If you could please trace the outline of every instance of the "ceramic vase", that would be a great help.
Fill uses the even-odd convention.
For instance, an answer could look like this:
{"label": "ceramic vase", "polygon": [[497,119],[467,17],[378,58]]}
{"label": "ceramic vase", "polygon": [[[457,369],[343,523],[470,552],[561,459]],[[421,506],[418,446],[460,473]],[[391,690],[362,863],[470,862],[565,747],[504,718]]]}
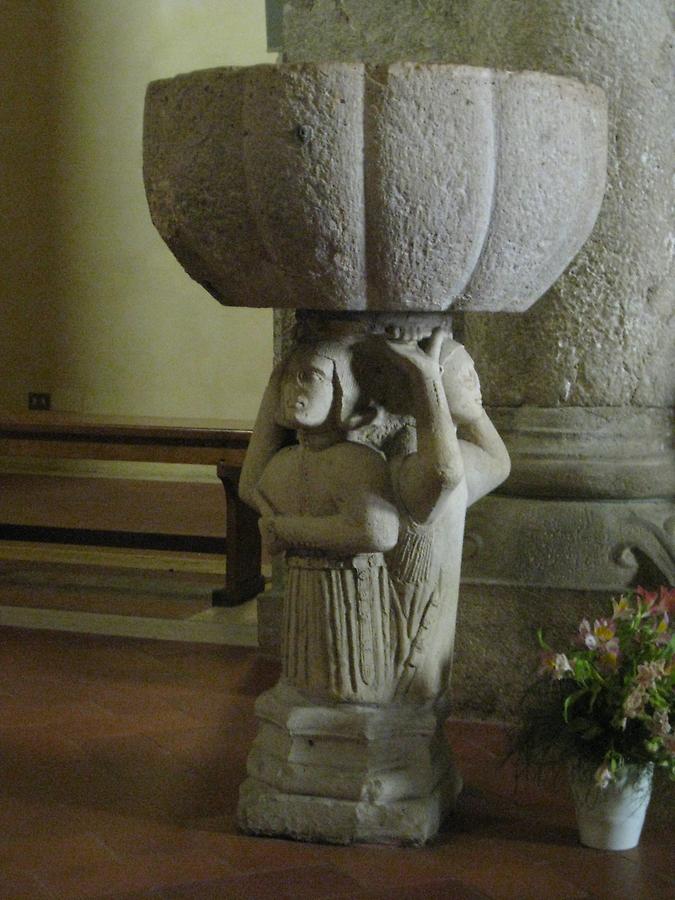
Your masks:
{"label": "ceramic vase", "polygon": [[638,845],[646,813],[650,801],[654,766],[650,763],[643,765],[628,765],[617,773],[616,778],[602,789],[594,781],[593,770],[581,766],[570,769],[570,781],[576,812],[580,841],[585,846],[598,849],[619,851],[633,848]]}

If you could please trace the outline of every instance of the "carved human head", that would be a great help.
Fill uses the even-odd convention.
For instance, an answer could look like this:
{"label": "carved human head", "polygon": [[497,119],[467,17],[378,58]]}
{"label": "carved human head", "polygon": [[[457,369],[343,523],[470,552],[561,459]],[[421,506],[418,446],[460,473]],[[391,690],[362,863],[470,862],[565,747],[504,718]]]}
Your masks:
{"label": "carved human head", "polygon": [[480,384],[475,368],[473,360],[462,344],[450,339],[444,343],[441,353],[441,363],[443,370],[443,384],[450,412],[457,421],[470,421],[475,419],[482,410],[482,400]]}
{"label": "carved human head", "polygon": [[286,360],[282,373],[280,393],[280,403],[277,416],[278,423],[287,428],[317,431],[335,430],[346,432],[361,424],[359,410],[363,399],[352,369],[352,348],[347,341],[320,341],[300,345]]}

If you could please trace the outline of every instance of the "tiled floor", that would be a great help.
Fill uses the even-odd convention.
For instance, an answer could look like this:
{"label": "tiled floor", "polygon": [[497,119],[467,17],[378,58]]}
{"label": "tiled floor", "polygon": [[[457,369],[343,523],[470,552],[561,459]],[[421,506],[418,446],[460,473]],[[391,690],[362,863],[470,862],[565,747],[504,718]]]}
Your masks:
{"label": "tiled floor", "polygon": [[555,782],[543,789],[523,782],[516,788],[512,769],[499,766],[505,736],[501,726],[453,722],[448,730],[467,783],[456,814],[432,846],[417,850],[375,846],[336,847],[238,835],[234,820],[238,785],[244,777],[245,758],[255,732],[253,704],[256,695],[276,680],[278,667],[245,648],[149,641],[4,628],[0,636],[0,898],[222,898],[402,898],[486,898],[654,898],[674,897],[672,842],[667,820],[651,813],[639,850],[608,854],[579,847],[566,787]]}

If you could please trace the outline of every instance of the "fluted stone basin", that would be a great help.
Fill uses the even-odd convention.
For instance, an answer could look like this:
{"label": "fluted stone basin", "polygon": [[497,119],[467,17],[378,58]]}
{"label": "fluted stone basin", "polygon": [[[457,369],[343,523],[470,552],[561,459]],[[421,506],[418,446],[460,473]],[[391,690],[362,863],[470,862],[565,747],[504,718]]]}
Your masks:
{"label": "fluted stone basin", "polygon": [[604,188],[606,159],[606,107],[602,91],[566,78],[530,72],[515,73],[460,66],[403,63],[386,66],[338,63],[211,69],[151,83],[147,92],[144,145],[144,174],[149,205],[155,226],[185,269],[224,305],[337,310],[398,310],[443,311],[454,307],[498,311],[524,311],[555,281],[588,237],[598,213]]}

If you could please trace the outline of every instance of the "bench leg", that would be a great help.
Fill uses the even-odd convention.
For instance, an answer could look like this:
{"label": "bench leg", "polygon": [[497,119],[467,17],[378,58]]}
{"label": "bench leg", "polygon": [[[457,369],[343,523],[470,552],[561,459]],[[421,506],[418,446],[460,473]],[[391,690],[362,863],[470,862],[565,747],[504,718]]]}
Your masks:
{"label": "bench leg", "polygon": [[254,597],[264,590],[265,580],[261,573],[261,544],[258,526],[258,514],[240,500],[238,493],[239,470],[219,464],[218,469],[218,476],[223,484],[226,496],[226,520],[227,524],[226,543],[227,569],[224,588],[212,591],[212,602],[214,606],[234,606]]}

